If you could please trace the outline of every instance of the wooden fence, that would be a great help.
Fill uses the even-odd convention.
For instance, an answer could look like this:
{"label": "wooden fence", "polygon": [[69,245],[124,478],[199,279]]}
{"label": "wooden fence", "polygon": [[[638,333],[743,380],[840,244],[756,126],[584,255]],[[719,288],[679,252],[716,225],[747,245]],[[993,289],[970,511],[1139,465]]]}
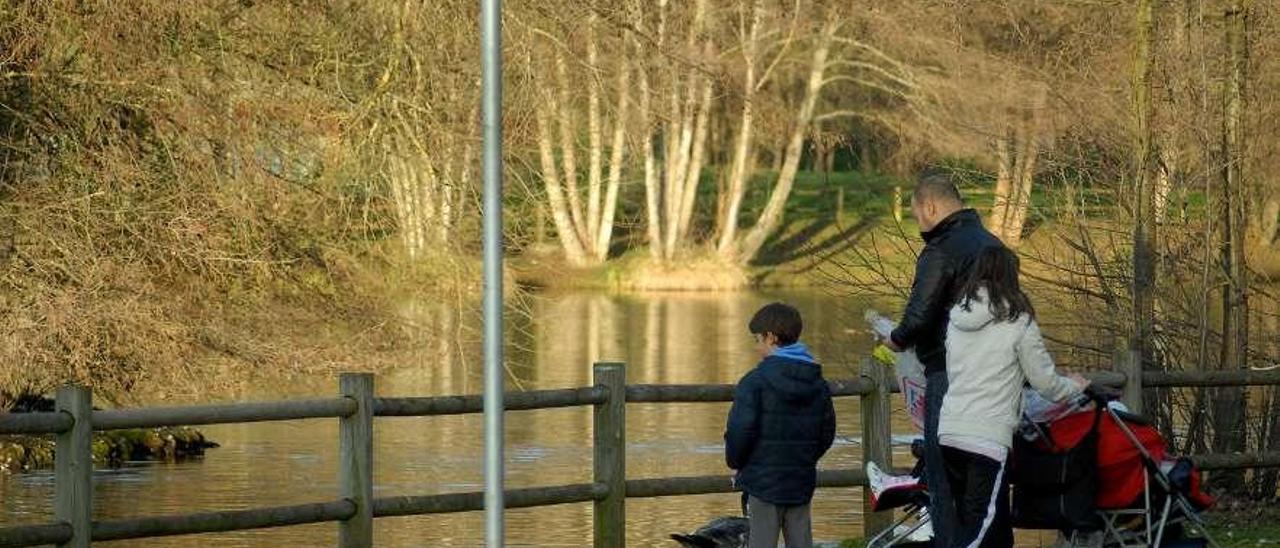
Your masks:
{"label": "wooden fence", "polygon": [[[49,544],[86,548],[90,542],[251,529],[339,521],[338,545],[345,548],[372,546],[373,519],[381,517],[475,511],[483,508],[483,492],[373,498],[373,418],[379,416],[428,416],[482,413],[482,396],[376,398],[371,374],[343,374],[339,381],[340,396],[334,398],[238,404],[103,410],[93,410],[89,389],[73,385],[57,391],[55,412],[0,414],[0,434],[55,434],[55,523],[0,528],[0,546],[29,546]],[[291,420],[324,417],[339,419],[339,491],[337,500],[243,510],[98,521],[92,520],[91,435],[94,430]],[[594,366],[593,387],[506,393],[505,408],[512,411],[579,406],[593,406],[593,475],[588,483],[506,490],[506,506],[512,508],[593,502],[594,544],[598,547],[619,547],[625,544],[626,498],[657,497],[734,492],[730,475],[626,479],[626,403],[732,402],[733,385],[626,385],[623,363],[599,363]],[[868,359],[859,378],[829,381],[835,398],[859,397],[863,460],[891,468],[890,397],[896,388],[886,367]],[[1127,396],[1140,393],[1140,387],[1280,385],[1280,371],[1197,373],[1132,373],[1135,382],[1126,382],[1126,374],[1107,372],[1094,374],[1095,382],[1124,387]],[[1280,467],[1280,452],[1242,455],[1209,455],[1196,458],[1197,465],[1206,468]],[[817,483],[824,488],[865,486],[866,478],[863,470],[822,470]],[[863,530],[870,534],[887,525],[890,515],[865,513]]]}

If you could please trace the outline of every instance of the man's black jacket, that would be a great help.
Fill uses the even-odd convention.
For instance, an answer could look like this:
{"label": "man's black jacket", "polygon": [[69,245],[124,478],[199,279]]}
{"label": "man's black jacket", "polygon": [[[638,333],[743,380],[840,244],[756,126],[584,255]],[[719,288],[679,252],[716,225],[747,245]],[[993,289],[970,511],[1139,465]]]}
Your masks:
{"label": "man's black jacket", "polygon": [[914,348],[918,358],[925,367],[926,374],[945,371],[945,339],[949,310],[957,301],[960,288],[971,269],[979,252],[986,247],[1004,245],[983,227],[979,216],[974,209],[964,209],[949,215],[931,230],[921,234],[926,244],[917,261],[915,276],[909,300],[901,322],[890,336],[895,345],[905,349]]}

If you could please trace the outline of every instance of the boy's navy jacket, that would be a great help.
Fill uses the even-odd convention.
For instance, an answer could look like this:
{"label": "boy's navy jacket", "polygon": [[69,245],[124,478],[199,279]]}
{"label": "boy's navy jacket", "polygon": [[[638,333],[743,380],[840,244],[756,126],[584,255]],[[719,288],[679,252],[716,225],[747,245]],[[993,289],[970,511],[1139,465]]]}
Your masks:
{"label": "boy's navy jacket", "polygon": [[727,465],[737,471],[736,483],[744,492],[774,505],[800,505],[809,503],[816,486],[816,463],[832,444],[835,432],[835,415],[829,387],[822,375],[821,368],[798,342],[780,349],[766,358],[740,380],[736,386],[725,435]]}

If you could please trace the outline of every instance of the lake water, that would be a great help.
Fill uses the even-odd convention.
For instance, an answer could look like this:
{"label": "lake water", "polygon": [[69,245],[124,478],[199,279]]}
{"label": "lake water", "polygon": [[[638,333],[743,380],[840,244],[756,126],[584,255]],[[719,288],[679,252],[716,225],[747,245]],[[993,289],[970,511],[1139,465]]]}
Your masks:
{"label": "lake water", "polygon": [[[625,360],[629,383],[732,383],[755,365],[747,322],[758,306],[779,298],[798,306],[807,321],[803,337],[826,367],[828,378],[856,376],[856,365],[872,345],[861,320],[865,304],[810,291],[613,295],[591,291],[530,295],[509,316],[509,390],[588,386],[593,361]],[[176,464],[136,464],[96,473],[94,487],[95,517],[105,519],[317,502],[337,498],[337,423],[336,419],[204,427],[205,434],[223,445],[199,461]],[[481,415],[375,419],[375,496],[445,493],[482,490],[483,423]],[[638,478],[725,473],[722,435],[728,404],[630,404],[627,410],[627,478]],[[507,486],[519,487],[588,482],[591,477],[591,410],[587,408],[509,412],[506,419]],[[425,343],[414,362],[377,376],[375,384],[379,396],[410,396],[478,393],[483,386],[474,310],[462,313],[416,302],[405,307],[407,318],[436,332],[454,333]],[[627,538],[631,546],[672,546],[667,534],[691,530],[715,516],[737,514],[737,494],[628,500]],[[507,511],[507,537],[509,546],[588,546],[591,541],[591,504],[574,504]],[[377,519],[375,545],[389,547],[483,545],[483,512]],[[335,523],[252,531],[105,543],[109,546],[333,546],[338,532]],[[0,477],[0,522],[7,526],[51,520],[52,472],[37,472]],[[821,489],[814,500],[814,538],[828,540],[860,536],[861,493],[856,489]],[[857,398],[837,399],[838,439],[820,465],[824,468],[857,468],[861,465]],[[247,400],[337,395],[336,378],[262,381]],[[896,433],[912,432],[900,408],[894,418]]]}

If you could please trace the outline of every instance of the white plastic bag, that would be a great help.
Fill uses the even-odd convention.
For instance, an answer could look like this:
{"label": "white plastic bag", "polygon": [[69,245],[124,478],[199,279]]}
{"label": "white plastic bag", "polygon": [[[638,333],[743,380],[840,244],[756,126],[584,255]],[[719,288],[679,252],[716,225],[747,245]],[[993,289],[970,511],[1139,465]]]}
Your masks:
{"label": "white plastic bag", "polygon": [[[923,430],[924,422],[925,394],[926,380],[923,366],[912,349],[901,352],[893,352],[882,346],[877,348],[874,354],[876,358],[885,363],[892,364],[895,369],[895,375],[901,391],[906,401],[906,407],[913,424],[919,429]],[[896,327],[896,323],[872,309],[867,309],[864,318],[870,325],[873,332],[883,340],[888,340],[891,332]]]}
{"label": "white plastic bag", "polygon": [[1022,406],[1024,418],[1038,424],[1049,423],[1061,417],[1083,410],[1087,405],[1087,399],[1084,406],[1075,398],[1069,398],[1061,402],[1054,402],[1042,396],[1035,390],[1026,386],[1023,391],[1023,399]]}

